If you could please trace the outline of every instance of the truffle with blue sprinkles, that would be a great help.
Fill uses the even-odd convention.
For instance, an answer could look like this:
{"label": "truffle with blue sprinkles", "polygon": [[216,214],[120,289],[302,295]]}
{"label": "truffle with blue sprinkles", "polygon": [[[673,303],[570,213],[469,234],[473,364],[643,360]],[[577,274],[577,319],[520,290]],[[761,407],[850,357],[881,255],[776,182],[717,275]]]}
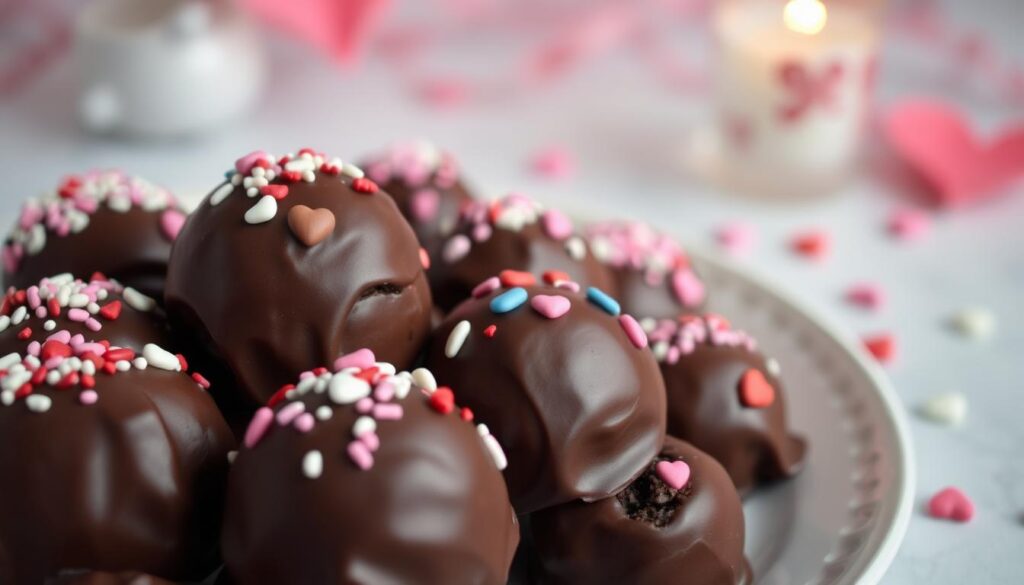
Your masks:
{"label": "truffle with blue sprinkles", "polygon": [[487,422],[493,435],[504,447],[508,460],[505,476],[516,513],[523,514],[574,500],[596,501],[613,495],[635,478],[658,452],[665,433],[665,389],[645,333],[636,320],[621,312],[613,296],[596,288],[583,288],[562,271],[549,271],[540,275],[508,269],[472,288],[472,297],[455,308],[432,335],[426,353],[426,366],[434,373],[438,384],[460,388],[460,401]]}

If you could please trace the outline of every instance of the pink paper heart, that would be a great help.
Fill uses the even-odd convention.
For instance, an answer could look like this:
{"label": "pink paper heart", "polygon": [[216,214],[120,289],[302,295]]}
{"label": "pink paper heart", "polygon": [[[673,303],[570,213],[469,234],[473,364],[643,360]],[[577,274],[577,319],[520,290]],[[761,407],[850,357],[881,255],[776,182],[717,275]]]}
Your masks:
{"label": "pink paper heart", "polygon": [[530,306],[539,313],[549,319],[556,319],[564,315],[569,311],[571,304],[570,300],[564,296],[554,295],[537,295],[530,299]]}
{"label": "pink paper heart", "polygon": [[655,469],[660,479],[675,490],[680,490],[688,483],[691,474],[691,470],[688,464],[680,460],[675,461],[661,461],[657,463]]}
{"label": "pink paper heart", "polygon": [[935,192],[939,204],[945,206],[963,205],[990,195],[1024,175],[1024,125],[1019,124],[1005,129],[992,140],[985,142],[979,140],[959,113],[947,106],[929,101],[908,101],[891,108],[884,121],[884,131],[894,150],[928,185]]}
{"label": "pink paper heart", "polygon": [[960,522],[967,522],[974,516],[974,504],[966,494],[957,488],[953,487],[947,487],[933,496],[929,502],[928,507],[929,514],[936,518],[954,520]]}

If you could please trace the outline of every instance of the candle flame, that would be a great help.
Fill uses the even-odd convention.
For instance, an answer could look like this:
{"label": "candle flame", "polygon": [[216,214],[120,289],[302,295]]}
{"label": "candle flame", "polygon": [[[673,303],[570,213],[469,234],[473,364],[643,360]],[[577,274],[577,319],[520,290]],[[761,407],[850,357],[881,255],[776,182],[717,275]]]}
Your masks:
{"label": "candle flame", "polygon": [[827,10],[824,4],[819,0],[789,0],[784,8],[783,17],[786,27],[795,32],[808,35],[814,35],[824,29],[827,19]]}

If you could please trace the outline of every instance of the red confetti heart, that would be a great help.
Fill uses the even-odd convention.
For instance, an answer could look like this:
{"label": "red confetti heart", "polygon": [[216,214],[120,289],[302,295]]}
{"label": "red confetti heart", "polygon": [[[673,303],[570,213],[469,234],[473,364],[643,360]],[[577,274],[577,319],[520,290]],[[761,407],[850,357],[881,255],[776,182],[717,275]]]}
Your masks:
{"label": "red confetti heart", "polygon": [[503,270],[499,275],[499,280],[504,287],[514,287],[531,286],[536,283],[536,279],[532,273],[512,270]]}
{"label": "red confetti heart", "polygon": [[974,504],[966,494],[957,488],[953,487],[947,487],[933,496],[928,503],[928,510],[930,515],[935,518],[954,520],[958,522],[967,522],[973,518],[975,511]]}
{"label": "red confetti heart", "polygon": [[742,404],[749,408],[765,408],[773,404],[775,397],[775,391],[773,387],[761,371],[753,368],[747,370],[743,375],[740,382],[740,399]]}
{"label": "red confetti heart", "polygon": [[450,388],[441,386],[437,388],[430,396],[429,403],[433,409],[442,414],[449,414],[455,409],[454,394]]}
{"label": "red confetti heart", "polygon": [[42,346],[40,352],[40,358],[44,363],[54,357],[70,357],[72,354],[72,348],[68,345],[62,342],[55,340],[47,340]]}
{"label": "red confetti heart", "polygon": [[264,195],[269,195],[278,200],[282,200],[288,195],[289,189],[286,185],[267,185],[260,188],[260,192]]}
{"label": "red confetti heart", "polygon": [[115,300],[101,307],[99,314],[107,320],[116,320],[120,315],[122,308],[122,304],[120,300]]}
{"label": "red confetti heart", "polygon": [[378,185],[370,179],[364,177],[360,178],[354,179],[351,184],[352,189],[357,192],[367,194],[375,194],[379,189]]}
{"label": "red confetti heart", "polygon": [[887,364],[891,362],[895,354],[896,349],[894,337],[889,334],[881,334],[863,339],[864,346],[881,364]]}
{"label": "red confetti heart", "polygon": [[830,239],[826,233],[818,231],[814,231],[799,235],[794,238],[791,243],[792,249],[797,253],[812,259],[819,260],[826,257],[830,249]]}

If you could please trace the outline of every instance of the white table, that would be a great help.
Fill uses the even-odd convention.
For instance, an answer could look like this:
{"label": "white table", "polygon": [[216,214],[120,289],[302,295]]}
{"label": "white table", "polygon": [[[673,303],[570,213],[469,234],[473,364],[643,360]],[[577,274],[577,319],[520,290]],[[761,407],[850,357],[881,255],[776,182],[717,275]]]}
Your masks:
{"label": "white table", "polygon": [[[0,103],[0,153],[5,180],[0,195],[0,217],[13,218],[21,198],[54,185],[63,173],[98,166],[119,166],[185,192],[207,191],[237,156],[257,147],[283,152],[310,145],[350,158],[399,138],[427,136],[455,151],[484,195],[519,189],[551,204],[600,215],[646,219],[696,245],[710,245],[712,228],[727,220],[744,219],[758,225],[761,240],[746,262],[854,333],[893,330],[901,348],[890,374],[909,409],[940,391],[959,390],[970,396],[970,413],[963,428],[951,430],[911,417],[918,462],[918,510],[886,581],[893,583],[1024,583],[1024,424],[1020,424],[1024,392],[1024,198],[1020,193],[967,210],[936,217],[933,231],[923,242],[896,244],[883,233],[886,214],[900,202],[885,184],[864,177],[835,197],[807,203],[781,205],[720,195],[686,177],[676,160],[687,130],[700,120],[705,105],[656,87],[648,73],[616,59],[589,67],[548,90],[494,104],[441,113],[414,102],[392,73],[369,62],[356,74],[339,75],[318,59],[295,59],[303,50],[278,44],[274,62],[284,68],[256,113],[248,120],[195,139],[156,144],[92,139],[78,131],[72,111],[73,72],[68,62],[58,64],[13,100]],[[974,18],[1024,59],[1019,27],[1022,14],[1015,0],[953,5],[968,19]],[[526,159],[536,148],[553,142],[564,144],[580,157],[580,171],[575,179],[560,183],[537,179],[527,172]],[[959,485],[975,499],[979,513],[968,526],[932,520],[920,511],[930,495],[946,485]],[[992,341],[974,344],[949,332],[944,323],[951,313],[968,304],[982,304],[998,314],[1000,328]],[[785,243],[794,230],[821,226],[834,234],[835,253],[822,267],[793,256]],[[920,66],[899,58],[886,62],[882,78],[882,100],[905,93],[949,90],[923,86]],[[891,300],[882,312],[872,315],[842,303],[844,287],[862,279],[883,283]],[[984,127],[993,127],[1005,114],[975,103],[970,111]],[[485,64],[486,51],[459,52],[454,46],[452,59]]]}

